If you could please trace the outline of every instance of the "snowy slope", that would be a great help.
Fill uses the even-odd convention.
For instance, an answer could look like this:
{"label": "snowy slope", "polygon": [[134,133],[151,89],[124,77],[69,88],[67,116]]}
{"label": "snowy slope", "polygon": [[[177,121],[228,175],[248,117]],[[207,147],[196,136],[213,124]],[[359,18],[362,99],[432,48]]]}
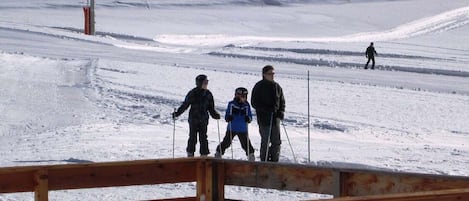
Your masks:
{"label": "snowy slope", "polygon": [[[217,108],[221,113],[239,85],[250,89],[260,78],[260,68],[269,63],[276,67],[276,80],[283,86],[287,103],[285,124],[299,163],[308,163],[307,108],[306,71],[311,71],[311,164],[346,167],[386,168],[391,170],[468,176],[469,155],[469,42],[469,2],[465,0],[443,1],[435,0],[381,1],[359,0],[326,0],[322,1],[294,0],[259,1],[249,0],[113,1],[109,0],[99,1],[97,7],[97,36],[86,36],[81,33],[83,1],[26,0],[21,2],[6,0],[0,2],[0,136],[1,166],[14,166],[166,158],[172,157],[172,122],[170,112],[181,103],[185,95],[194,85],[194,77],[202,72],[211,78],[209,87],[214,95]],[[50,198],[60,200],[137,200],[194,195],[195,185],[185,184],[115,188],[52,192]],[[290,200],[328,198],[323,195],[234,187],[226,187],[226,197],[249,200]],[[186,113],[176,123],[176,157],[184,157],[188,130]],[[363,51],[371,40],[376,42],[378,71],[362,71],[365,60]],[[213,153],[218,142],[218,124],[222,135],[227,123],[211,120],[209,127],[209,145]],[[293,157],[283,132],[281,162],[293,163]],[[33,200],[33,195],[21,194],[0,195],[0,200]],[[257,151],[260,145],[257,125],[254,121],[250,127],[250,135]],[[234,159],[246,160],[237,139],[234,143]]]}

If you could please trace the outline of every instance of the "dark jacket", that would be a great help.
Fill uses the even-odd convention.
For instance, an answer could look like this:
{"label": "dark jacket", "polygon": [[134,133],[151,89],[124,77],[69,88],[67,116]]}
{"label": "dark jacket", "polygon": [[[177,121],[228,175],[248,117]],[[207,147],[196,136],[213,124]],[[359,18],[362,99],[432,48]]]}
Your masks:
{"label": "dark jacket", "polygon": [[220,114],[215,110],[214,101],[212,93],[208,90],[197,87],[187,93],[184,101],[180,107],[179,107],[175,113],[175,116],[180,116],[190,105],[189,116],[189,122],[208,122],[209,116],[208,112],[215,119],[220,119]]}
{"label": "dark jacket", "polygon": [[252,114],[250,104],[247,102],[241,103],[235,100],[231,101],[230,101],[227,107],[225,114],[225,120],[229,121],[228,120],[228,117],[231,116],[231,120],[228,125],[227,128],[228,132],[229,131],[231,127],[231,131],[236,132],[245,133],[248,131],[247,124],[248,123],[252,120]]}
{"label": "dark jacket", "polygon": [[366,56],[372,58],[376,55],[377,55],[377,52],[376,52],[374,47],[373,46],[369,46],[366,50]]}
{"label": "dark jacket", "polygon": [[278,118],[283,119],[283,115],[285,110],[285,101],[282,89],[279,84],[274,81],[271,81],[264,79],[255,84],[254,88],[252,90],[251,104],[256,110],[258,122],[264,125],[270,125],[271,115]]}

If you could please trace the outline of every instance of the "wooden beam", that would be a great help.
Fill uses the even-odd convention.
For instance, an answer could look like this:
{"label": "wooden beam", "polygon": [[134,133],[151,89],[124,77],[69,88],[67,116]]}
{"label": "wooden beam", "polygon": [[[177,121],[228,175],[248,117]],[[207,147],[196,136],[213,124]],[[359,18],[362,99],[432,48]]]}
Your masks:
{"label": "wooden beam", "polygon": [[150,200],[144,200],[147,201],[197,201],[197,198],[195,197],[187,197],[185,198],[176,198],[166,199]]}
{"label": "wooden beam", "polygon": [[0,173],[0,193],[5,193],[26,192],[33,192],[36,185],[34,178],[35,170],[24,170],[26,171]]}
{"label": "wooden beam", "polygon": [[51,190],[76,189],[81,188],[109,187],[114,186],[144,185],[170,183],[188,182],[195,181],[196,176],[194,169],[196,162],[165,162],[156,161],[142,164],[119,164],[107,166],[97,166],[93,165],[89,166],[80,166],[72,168],[53,168],[49,170],[49,174],[50,178],[49,183]]}
{"label": "wooden beam", "polygon": [[88,188],[118,186],[143,185],[188,182],[196,181],[196,171],[194,170],[198,159],[163,159],[161,160],[147,160],[137,161],[115,162],[63,165],[41,166],[20,167],[8,168],[0,168],[0,193],[29,192],[34,192],[36,185],[34,178],[35,172],[41,169],[47,170],[48,176],[48,190],[58,190]]}
{"label": "wooden beam", "polygon": [[422,191],[428,191],[446,189],[469,188],[469,177],[464,177],[441,175],[435,175],[411,173],[391,172],[372,170],[337,169],[324,167],[318,167],[294,164],[287,164],[260,162],[251,163],[243,161],[225,160],[225,184],[229,185],[255,187],[262,188],[317,193],[328,194],[337,196],[349,196],[378,195],[394,193],[402,193]]}
{"label": "wooden beam", "polygon": [[270,189],[284,190],[321,193],[326,194],[333,194],[338,186],[336,181],[338,177],[335,175],[333,170],[318,168],[314,168],[300,165],[295,166],[276,163],[258,162],[254,163],[239,161],[225,161],[225,184],[230,185],[254,187]]}
{"label": "wooden beam", "polygon": [[326,201],[443,201],[441,200],[448,201],[462,201],[469,200],[469,188],[465,189],[457,189],[443,190],[422,192],[410,193],[391,194],[383,195],[364,196],[350,197],[339,198],[333,199],[329,199]]}
{"label": "wooden beam", "polygon": [[469,188],[469,177],[463,177],[443,175],[435,175],[351,169],[337,169],[330,167],[318,167],[306,165],[262,162],[253,162],[230,160],[220,160],[209,158],[185,158],[181,159],[168,159],[116,162],[63,165],[0,168],[0,193],[29,192],[35,192],[38,196],[35,200],[44,199],[47,195],[46,191],[56,190],[120,186],[189,182],[197,181],[197,201],[203,198],[207,200],[224,200],[224,185],[230,185],[318,193],[329,194],[339,196],[352,196],[377,195],[448,189],[456,189]]}
{"label": "wooden beam", "polygon": [[47,170],[43,169],[39,169],[34,175],[34,179],[36,183],[35,190],[35,201],[48,201],[48,174]]}
{"label": "wooden beam", "polygon": [[469,188],[469,178],[467,177],[442,176],[436,175],[402,173],[396,172],[392,173],[388,172],[383,173],[376,172],[372,173],[368,172],[347,172],[343,182],[342,196],[354,196],[377,195],[399,193],[406,193],[424,191],[430,191],[448,189]]}

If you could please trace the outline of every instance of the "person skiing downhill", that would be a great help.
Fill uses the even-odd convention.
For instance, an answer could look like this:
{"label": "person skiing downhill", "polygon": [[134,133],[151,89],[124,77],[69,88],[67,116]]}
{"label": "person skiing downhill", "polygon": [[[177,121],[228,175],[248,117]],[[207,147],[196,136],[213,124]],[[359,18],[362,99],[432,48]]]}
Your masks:
{"label": "person skiing downhill", "polygon": [[231,145],[233,137],[237,136],[240,141],[241,145],[247,156],[249,161],[255,161],[254,149],[249,139],[248,134],[248,125],[252,120],[252,114],[250,105],[247,101],[248,89],[240,87],[235,90],[235,96],[233,100],[229,102],[227,108],[225,112],[225,119],[228,123],[226,134],[223,140],[217,147],[215,157],[220,158],[224,154],[226,149]]}
{"label": "person skiing downhill", "polygon": [[262,70],[263,79],[255,84],[254,88],[252,90],[251,104],[256,111],[258,126],[259,124],[259,131],[261,135],[261,142],[260,155],[261,161],[266,161],[279,162],[281,140],[280,137],[280,120],[283,120],[285,108],[285,100],[282,89],[278,83],[274,81],[274,74],[275,74],[273,66],[267,65]]}
{"label": "person skiing downhill", "polygon": [[220,115],[215,109],[214,103],[214,99],[212,93],[208,89],[208,77],[202,74],[197,76],[195,80],[196,84],[196,87],[189,91],[185,98],[185,99],[181,106],[174,112],[172,114],[173,119],[179,116],[186,111],[189,106],[190,106],[188,122],[189,122],[189,137],[187,147],[186,149],[188,157],[194,157],[195,148],[197,141],[197,134],[198,134],[200,145],[200,156],[207,156],[210,152],[208,147],[207,132],[207,128],[209,120],[209,114],[215,119],[220,119]]}
{"label": "person skiing downhill", "polygon": [[377,57],[378,53],[375,50],[373,42],[371,42],[369,47],[367,48],[365,54],[366,52],[366,58],[368,58],[368,60],[365,66],[365,69],[368,69],[368,65],[371,59],[372,62],[372,66],[371,69],[374,69],[375,65],[375,54]]}

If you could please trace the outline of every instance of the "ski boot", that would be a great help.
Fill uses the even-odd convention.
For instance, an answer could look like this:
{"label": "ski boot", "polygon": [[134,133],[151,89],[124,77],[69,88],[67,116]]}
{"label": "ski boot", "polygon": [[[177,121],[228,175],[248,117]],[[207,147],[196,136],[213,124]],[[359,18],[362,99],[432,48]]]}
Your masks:
{"label": "ski boot", "polygon": [[221,153],[217,151],[215,154],[215,158],[222,158],[222,157]]}
{"label": "ski boot", "polygon": [[254,153],[250,153],[248,156],[248,161],[252,161],[251,162],[255,161],[255,157]]}

